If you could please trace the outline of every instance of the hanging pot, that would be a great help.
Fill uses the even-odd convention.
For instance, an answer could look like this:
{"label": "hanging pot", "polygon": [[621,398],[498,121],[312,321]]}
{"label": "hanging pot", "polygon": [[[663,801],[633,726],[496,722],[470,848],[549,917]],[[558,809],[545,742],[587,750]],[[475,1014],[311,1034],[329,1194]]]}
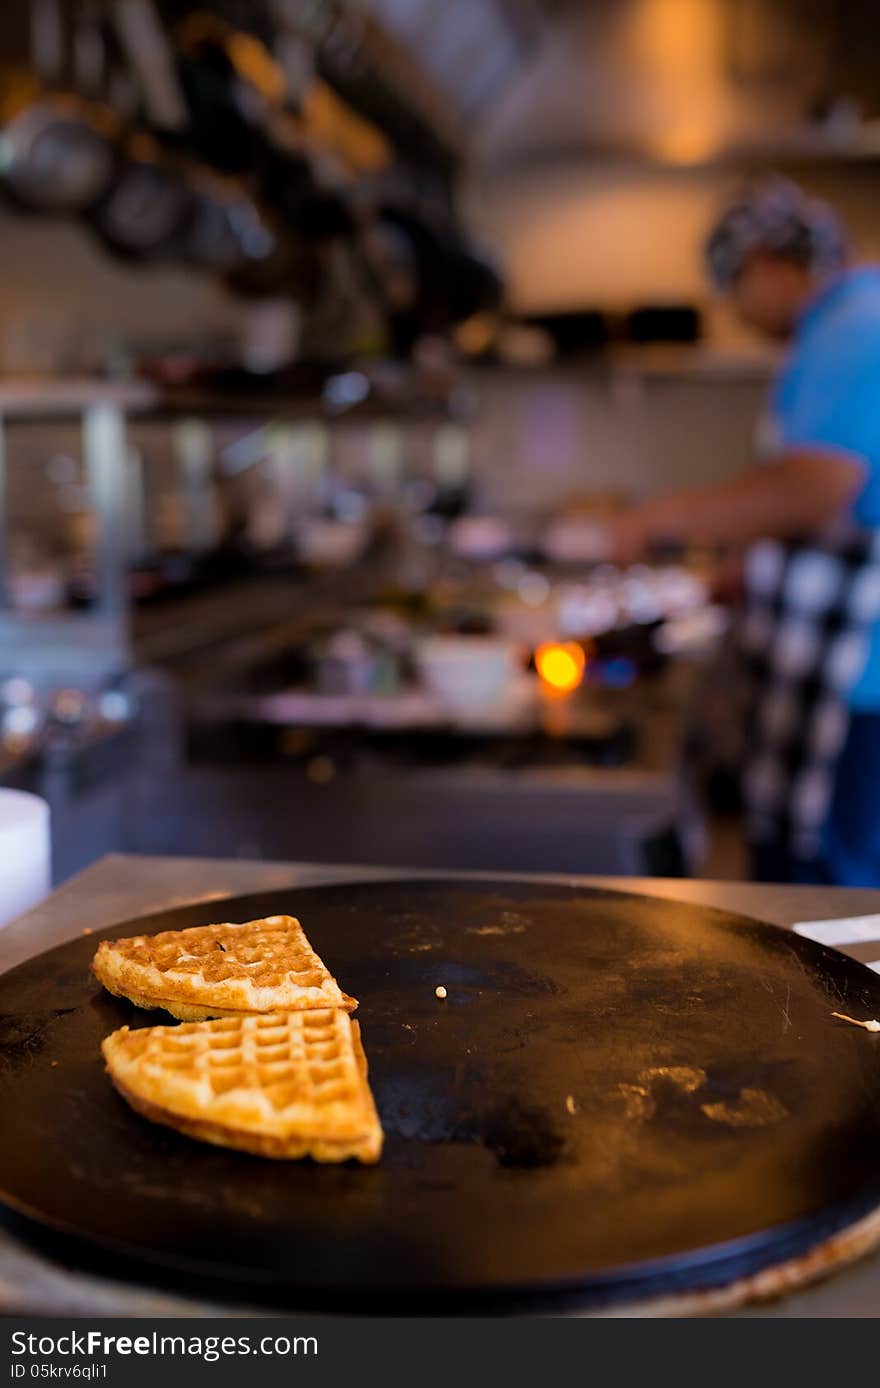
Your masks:
{"label": "hanging pot", "polygon": [[[36,81],[44,91],[13,112],[9,112],[0,136],[0,179],[7,194],[21,208],[39,213],[74,214],[91,205],[105,192],[113,176],[116,160],[114,144],[119,125],[110,109],[97,100],[87,101],[77,92],[62,90],[63,44],[58,0],[34,0],[32,7],[32,63]],[[95,30],[99,63],[104,58],[99,30]]]}
{"label": "hanging pot", "polygon": [[192,176],[190,213],[183,235],[181,250],[182,259],[195,268],[219,275],[230,274],[247,261],[250,255],[268,250],[268,235],[261,225],[258,211],[248,196],[237,186],[211,176],[201,169]]}
{"label": "hanging pot", "polygon": [[212,167],[227,173],[253,175],[261,166],[269,145],[265,124],[268,111],[283,100],[285,82],[283,73],[264,45],[255,36],[236,29],[221,18],[202,10],[186,18],[175,30],[178,81],[189,113],[189,140],[200,158]]}
{"label": "hanging pot", "polygon": [[74,214],[90,206],[104,194],[112,179],[116,163],[109,121],[104,127],[72,96],[45,96],[20,112],[7,124],[0,135],[0,173],[5,190],[18,205],[29,211],[54,214]]}
{"label": "hanging pot", "polygon": [[88,216],[91,224],[105,248],[125,259],[147,261],[166,258],[178,251],[192,208],[192,195],[188,184],[175,167],[165,159],[153,138],[139,133],[130,138],[111,186]]}

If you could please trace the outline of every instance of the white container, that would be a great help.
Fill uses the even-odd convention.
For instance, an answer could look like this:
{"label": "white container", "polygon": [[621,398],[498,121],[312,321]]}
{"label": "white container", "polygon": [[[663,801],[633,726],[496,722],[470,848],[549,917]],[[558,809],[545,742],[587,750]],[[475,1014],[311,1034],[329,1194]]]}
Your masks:
{"label": "white container", "polygon": [[51,882],[50,836],[50,817],[47,803],[35,795],[18,790],[0,789],[0,927],[38,903],[49,893]]}
{"label": "white container", "polygon": [[516,667],[516,648],[508,641],[490,637],[442,635],[427,638],[419,643],[415,652],[418,669],[427,688],[445,707],[455,712],[465,714],[489,710],[502,703],[509,689]]}

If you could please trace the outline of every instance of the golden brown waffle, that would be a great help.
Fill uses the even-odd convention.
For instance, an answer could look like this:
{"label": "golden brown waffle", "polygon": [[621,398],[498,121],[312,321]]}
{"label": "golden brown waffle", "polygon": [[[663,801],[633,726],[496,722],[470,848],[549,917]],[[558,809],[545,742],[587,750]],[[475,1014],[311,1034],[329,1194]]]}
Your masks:
{"label": "golden brown waffle", "polygon": [[310,945],[299,922],[291,916],[274,916],[240,924],[224,923],[100,943],[93,961],[93,972],[109,991],[147,1009],[161,1008],[185,1022],[249,1013],[334,1007],[354,1010],[357,1001],[346,996]]}
{"label": "golden brown waffle", "polygon": [[113,1084],[134,1109],[150,1119],[207,1142],[278,1158],[310,1157],[324,1163],[356,1158],[369,1164],[378,1161],[382,1145],[382,1131],[367,1080],[367,1068],[357,1025],[345,1011],[327,1009],[226,1018],[213,1021],[138,1029],[121,1028],[103,1040],[102,1049]]}

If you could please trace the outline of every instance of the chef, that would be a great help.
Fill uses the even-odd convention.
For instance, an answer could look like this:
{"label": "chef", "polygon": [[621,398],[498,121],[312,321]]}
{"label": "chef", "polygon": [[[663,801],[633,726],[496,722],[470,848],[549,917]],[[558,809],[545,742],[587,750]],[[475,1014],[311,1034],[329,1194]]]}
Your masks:
{"label": "chef", "polygon": [[612,534],[619,560],[633,560],[662,540],[745,547],[746,601],[738,636],[749,688],[743,738],[742,782],[755,877],[762,880],[825,881],[846,885],[880,885],[880,266],[848,266],[845,234],[832,209],[783,179],[758,184],[725,212],[706,241],[709,275],[743,322],[768,338],[789,344],[768,404],[767,456],[727,482],[668,493],[620,515]]}

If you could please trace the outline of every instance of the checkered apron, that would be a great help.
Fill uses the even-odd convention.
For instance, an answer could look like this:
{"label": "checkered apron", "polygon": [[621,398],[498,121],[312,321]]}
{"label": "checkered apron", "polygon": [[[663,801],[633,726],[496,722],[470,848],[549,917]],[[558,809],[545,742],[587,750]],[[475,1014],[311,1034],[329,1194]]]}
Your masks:
{"label": "checkered apron", "polygon": [[817,858],[833,793],[835,773],[849,727],[848,697],[862,669],[872,625],[880,620],[880,532],[847,530],[845,534],[811,545],[763,541],[751,548],[746,561],[746,604],[738,636],[747,680],[743,789],[749,835],[754,843],[776,843],[806,862]]}

